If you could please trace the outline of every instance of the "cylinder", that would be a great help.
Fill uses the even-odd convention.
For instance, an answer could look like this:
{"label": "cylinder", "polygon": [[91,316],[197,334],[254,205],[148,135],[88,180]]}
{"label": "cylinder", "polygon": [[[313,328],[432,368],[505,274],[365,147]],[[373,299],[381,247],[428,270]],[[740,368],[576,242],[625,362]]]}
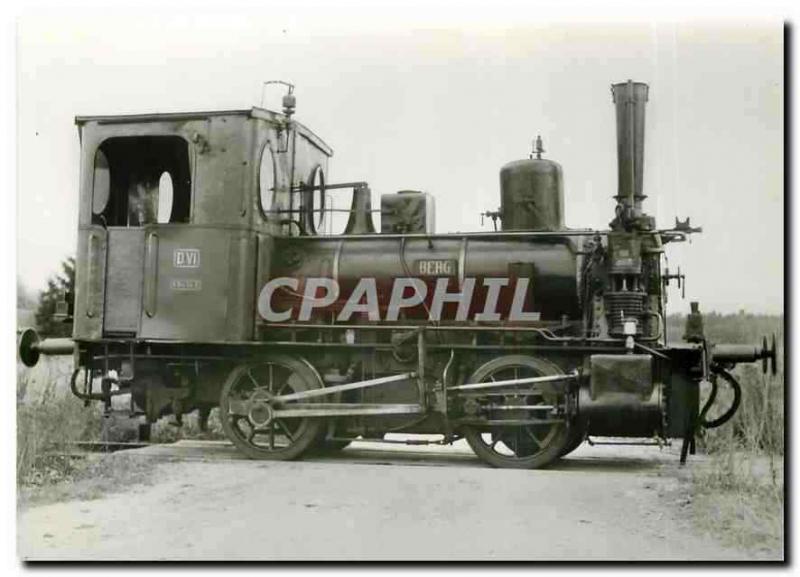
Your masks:
{"label": "cylinder", "polygon": [[588,382],[580,386],[578,398],[578,416],[587,423],[587,432],[591,435],[629,437],[650,437],[662,433],[662,404],[663,396],[662,385],[656,383],[653,378],[653,356],[645,354],[629,354],[625,355],[595,354],[588,358]]}
{"label": "cylinder", "polygon": [[644,146],[645,128],[645,110],[649,88],[647,84],[629,80],[624,83],[613,84],[611,89],[616,111],[618,170],[618,191],[617,200],[637,217],[641,212],[641,202],[645,197],[643,193]]}
{"label": "cylinder", "polygon": [[641,319],[644,312],[644,306],[647,294],[640,291],[621,291],[613,292],[609,291],[604,294],[604,304],[605,304],[609,335],[613,337],[620,337],[624,336],[624,325],[627,320],[634,319],[637,321],[637,334],[642,334],[643,330]]}
{"label": "cylinder", "polygon": [[555,162],[543,159],[525,159],[509,163],[502,167],[500,173],[502,231],[525,230],[557,231],[564,228],[563,213],[563,178],[561,166]]}

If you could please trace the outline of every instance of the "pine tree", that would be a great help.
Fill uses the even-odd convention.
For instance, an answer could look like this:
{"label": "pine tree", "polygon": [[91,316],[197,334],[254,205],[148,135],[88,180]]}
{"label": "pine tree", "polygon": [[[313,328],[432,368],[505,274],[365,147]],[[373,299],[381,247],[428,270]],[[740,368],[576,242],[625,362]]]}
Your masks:
{"label": "pine tree", "polygon": [[62,273],[51,276],[47,282],[47,289],[41,292],[39,296],[39,302],[35,317],[38,330],[42,336],[67,337],[73,332],[71,323],[52,318],[56,311],[56,305],[58,301],[65,299],[72,310],[72,301],[74,292],[75,274],[75,257],[70,257],[61,263]]}

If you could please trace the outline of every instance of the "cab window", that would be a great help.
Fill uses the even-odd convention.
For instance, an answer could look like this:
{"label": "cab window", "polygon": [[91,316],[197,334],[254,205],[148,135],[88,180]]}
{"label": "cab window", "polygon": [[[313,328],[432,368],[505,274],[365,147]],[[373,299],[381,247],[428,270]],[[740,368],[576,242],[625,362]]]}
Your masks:
{"label": "cab window", "polygon": [[260,208],[264,217],[269,220],[274,207],[277,178],[277,168],[275,156],[268,141],[263,149],[259,169],[259,200]]}
{"label": "cab window", "polygon": [[121,226],[136,227],[158,223],[189,223],[191,202],[191,179],[188,144],[184,139],[176,136],[138,136],[134,137],[116,137],[105,140],[95,153],[93,178],[92,217],[93,222],[107,226]]}

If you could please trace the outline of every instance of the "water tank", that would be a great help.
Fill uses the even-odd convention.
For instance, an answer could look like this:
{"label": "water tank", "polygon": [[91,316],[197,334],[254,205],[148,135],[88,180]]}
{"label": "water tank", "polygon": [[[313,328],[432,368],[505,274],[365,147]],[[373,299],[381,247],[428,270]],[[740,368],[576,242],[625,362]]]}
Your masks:
{"label": "water tank", "polygon": [[502,231],[523,230],[536,230],[553,231],[564,229],[563,212],[563,181],[561,165],[547,159],[531,158],[508,163],[500,170]]}

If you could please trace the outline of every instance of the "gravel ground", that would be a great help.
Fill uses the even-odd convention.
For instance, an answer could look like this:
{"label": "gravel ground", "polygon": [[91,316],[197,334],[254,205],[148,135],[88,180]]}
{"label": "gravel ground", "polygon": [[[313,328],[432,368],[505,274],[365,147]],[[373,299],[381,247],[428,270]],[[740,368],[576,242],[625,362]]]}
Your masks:
{"label": "gravel ground", "polygon": [[320,457],[294,462],[263,462],[243,460],[226,442],[184,441],[173,445],[126,451],[126,456],[154,461],[153,482],[120,487],[100,498],[24,507],[18,512],[18,554],[25,560],[65,559],[96,560],[728,560],[770,558],[769,552],[749,552],[727,547],[714,537],[699,532],[691,521],[690,482],[678,463],[678,446],[662,449],[651,447],[591,447],[584,445],[553,468],[537,471],[490,469],[479,462],[461,442],[454,448],[387,446],[358,442],[335,457]]}

